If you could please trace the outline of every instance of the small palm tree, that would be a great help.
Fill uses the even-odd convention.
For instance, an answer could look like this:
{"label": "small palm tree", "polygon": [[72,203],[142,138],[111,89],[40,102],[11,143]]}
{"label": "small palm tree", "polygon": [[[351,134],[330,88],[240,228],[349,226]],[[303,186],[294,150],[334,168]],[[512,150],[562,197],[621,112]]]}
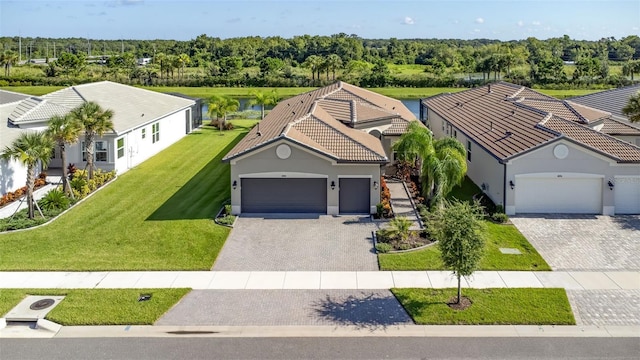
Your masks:
{"label": "small palm tree", "polygon": [[279,100],[276,89],[275,89],[268,93],[264,92],[255,90],[251,91],[251,95],[255,98],[249,103],[252,105],[261,105],[261,121],[265,116],[265,106],[271,106],[276,105]]}
{"label": "small palm tree", "polygon": [[640,91],[634,95],[630,97],[626,105],[623,109],[623,113],[628,117],[630,122],[640,122]]}
{"label": "small palm tree", "polygon": [[4,65],[5,72],[5,76],[9,77],[10,75],[10,71],[11,67],[17,63],[19,58],[18,54],[13,51],[5,51],[4,53],[0,55],[0,64],[1,62],[3,67]]}
{"label": "small palm tree", "polygon": [[414,222],[405,217],[396,217],[389,222],[389,227],[385,230],[387,235],[391,238],[398,239],[402,242],[406,241],[409,236],[410,228]]}
{"label": "small palm tree", "polygon": [[86,102],[71,111],[70,115],[73,120],[71,121],[76,121],[81,125],[84,132],[88,179],[92,179],[94,170],[94,144],[96,136],[101,136],[105,133],[113,130],[114,125],[112,121],[113,114],[113,110],[103,110],[96,102]]}
{"label": "small palm tree", "polygon": [[30,219],[34,219],[34,203],[33,194],[35,183],[35,175],[36,167],[40,162],[44,170],[51,157],[53,149],[55,145],[52,139],[44,132],[23,132],[18,138],[14,140],[10,146],[5,147],[0,156],[7,160],[15,160],[20,162],[27,167],[27,178],[26,182],[27,192],[28,216]]}
{"label": "small palm tree", "polygon": [[212,96],[209,101],[209,106],[208,113],[211,119],[215,116],[218,119],[222,118],[222,120],[219,124],[220,130],[224,130],[226,123],[226,117],[229,112],[237,111],[239,107],[239,101],[233,98],[226,96]]}
{"label": "small palm tree", "polygon": [[63,116],[55,116],[51,118],[48,123],[48,129],[46,130],[51,139],[56,142],[60,150],[62,165],[62,171],[63,191],[68,194],[71,194],[71,189],[69,184],[66,163],[67,165],[66,156],[66,145],[77,142],[82,127],[80,123],[70,115]]}

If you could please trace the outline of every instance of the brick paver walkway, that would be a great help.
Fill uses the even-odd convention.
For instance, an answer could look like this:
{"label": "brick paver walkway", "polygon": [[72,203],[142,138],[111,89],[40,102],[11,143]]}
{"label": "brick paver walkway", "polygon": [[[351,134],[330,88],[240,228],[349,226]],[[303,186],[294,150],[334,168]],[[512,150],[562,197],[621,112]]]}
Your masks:
{"label": "brick paver walkway", "polygon": [[567,295],[574,311],[575,318],[578,325],[595,325],[599,326],[614,325],[640,325],[640,290],[567,290]]}
{"label": "brick paver walkway", "polygon": [[422,228],[419,216],[412,204],[409,195],[401,181],[388,180],[387,185],[389,189],[391,197],[391,203],[392,209],[396,217],[405,217],[414,222],[414,224],[411,229],[420,229]]}

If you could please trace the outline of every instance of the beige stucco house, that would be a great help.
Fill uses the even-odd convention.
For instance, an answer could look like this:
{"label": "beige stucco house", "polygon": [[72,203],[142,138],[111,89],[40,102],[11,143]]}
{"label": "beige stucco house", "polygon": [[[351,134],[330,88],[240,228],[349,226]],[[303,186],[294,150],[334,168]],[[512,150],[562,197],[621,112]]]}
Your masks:
{"label": "beige stucco house", "polygon": [[448,136],[457,138],[467,148],[468,175],[496,204],[503,205],[507,214],[538,213],[640,214],[640,148],[634,144],[640,135],[638,129],[615,118],[610,113],[569,101],[561,101],[525,87],[501,82],[453,94],[443,94],[422,100],[421,116],[437,138]]}
{"label": "beige stucco house", "polygon": [[343,82],[337,83],[287,99],[281,102],[222,159],[231,164],[231,203],[233,213],[322,213],[331,214],[376,213],[376,204],[380,202],[379,182],[384,166],[392,161],[391,145],[405,131],[410,121],[417,121],[412,113],[401,102]]}

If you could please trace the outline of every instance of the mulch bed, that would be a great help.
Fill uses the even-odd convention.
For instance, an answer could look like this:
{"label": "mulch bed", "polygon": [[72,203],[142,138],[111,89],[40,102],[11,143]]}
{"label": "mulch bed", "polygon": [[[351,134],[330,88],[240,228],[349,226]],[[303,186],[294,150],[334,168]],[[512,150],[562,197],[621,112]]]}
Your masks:
{"label": "mulch bed", "polygon": [[451,309],[458,310],[464,310],[468,308],[472,305],[472,302],[469,298],[465,296],[461,296],[460,302],[458,304],[457,300],[457,296],[453,296],[455,297],[450,298],[447,304]]}

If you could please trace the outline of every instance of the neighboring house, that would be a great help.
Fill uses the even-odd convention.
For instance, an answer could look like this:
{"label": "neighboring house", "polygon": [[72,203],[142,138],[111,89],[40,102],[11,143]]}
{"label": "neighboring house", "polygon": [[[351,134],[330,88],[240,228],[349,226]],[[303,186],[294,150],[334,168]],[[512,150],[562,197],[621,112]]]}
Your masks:
{"label": "neighboring house", "polygon": [[[640,147],[630,144],[625,136],[627,132],[638,136],[636,129],[620,121],[609,113],[569,101],[562,101],[542,94],[528,88],[504,82],[500,82],[454,94],[443,94],[421,100],[421,117],[428,125],[436,138],[448,136],[457,138],[467,149],[468,175],[496,204],[503,205],[507,214],[528,213],[581,213],[610,215],[640,213]],[[622,131],[624,140],[617,138]]]}
{"label": "neighboring house", "polygon": [[628,117],[621,111],[627,104],[630,97],[640,92],[640,84],[636,85],[619,88],[577,97],[570,99],[572,102],[598,109],[610,113],[615,120],[619,123],[621,122],[627,126],[621,127],[616,124],[605,124],[605,128],[603,131],[634,144],[640,146],[640,124],[629,123]]}
{"label": "neighboring house", "polygon": [[[0,152],[7,146],[8,146],[25,130],[13,125],[8,122],[9,115],[13,112],[20,102],[31,96],[8,91],[0,90],[0,118],[2,119],[0,125]],[[12,160],[8,161],[0,158],[0,195],[8,193],[26,185],[27,169],[20,162]],[[39,172],[40,168],[35,171]]]}
{"label": "neighboring house", "polygon": [[406,129],[410,121],[417,121],[412,113],[401,102],[343,82],[337,83],[282,101],[228,153],[222,161],[231,163],[231,203],[233,213],[325,213],[329,214],[374,213],[380,200],[379,182],[383,166],[389,163],[392,157],[391,146]]}
{"label": "neighboring house", "polygon": [[[85,102],[92,101],[97,103],[104,109],[109,109],[113,111],[114,130],[95,140],[95,165],[104,170],[114,170],[120,174],[148,159],[189,133],[201,124],[199,103],[191,99],[160,93],[107,81],[69,87],[40,97],[12,93],[0,90],[0,104],[8,102],[0,107],[3,122],[0,131],[3,146],[10,143],[20,131],[36,130],[41,131],[46,129],[48,120],[54,115],[63,115]],[[12,173],[3,171],[0,176],[1,192],[6,193],[24,185],[22,170],[17,169],[11,164]],[[77,143],[67,147],[67,161],[82,169],[85,165],[84,141],[82,135]],[[59,150],[56,146],[54,155],[49,165],[50,168],[59,168],[68,164],[61,164]],[[0,163],[2,169],[7,165]]]}

